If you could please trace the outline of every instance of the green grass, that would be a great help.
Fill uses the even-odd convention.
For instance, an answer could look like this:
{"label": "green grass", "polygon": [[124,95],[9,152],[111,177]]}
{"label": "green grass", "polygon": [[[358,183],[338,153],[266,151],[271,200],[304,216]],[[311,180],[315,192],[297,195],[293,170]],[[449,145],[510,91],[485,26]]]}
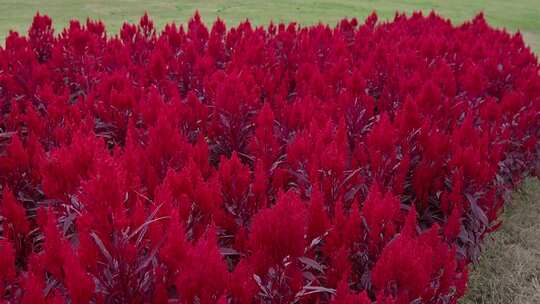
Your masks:
{"label": "green grass", "polygon": [[540,3],[536,0],[492,0],[488,1],[478,0],[443,0],[437,1],[407,0],[403,1],[389,0],[379,1],[371,0],[339,0],[329,1],[283,0],[264,1],[258,0],[216,0],[194,1],[154,0],[150,1],[130,0],[49,0],[42,1],[29,0],[0,0],[2,11],[0,18],[0,37],[4,37],[10,28],[25,33],[36,10],[52,16],[57,28],[62,28],[72,19],[84,19],[88,16],[104,20],[110,32],[116,32],[124,21],[136,22],[146,10],[153,17],[160,28],[167,22],[185,23],[197,8],[200,11],[204,19],[209,22],[220,16],[230,24],[235,24],[248,18],[258,25],[266,24],[271,21],[296,21],[305,25],[320,22],[334,24],[343,17],[357,17],[362,19],[375,9],[382,18],[392,18],[396,10],[407,12],[422,10],[428,12],[433,9],[456,23],[460,23],[471,18],[480,11],[484,11],[487,19],[494,26],[506,28],[510,31],[521,30],[534,51],[540,51]]}
{"label": "green grass", "polygon": [[[396,10],[410,13],[418,9],[427,12],[433,9],[457,24],[470,19],[480,11],[484,12],[489,23],[494,26],[512,31],[521,30],[527,42],[536,53],[540,53],[540,0],[443,0],[437,1],[407,0],[403,1],[389,0],[384,1],[366,0],[313,1],[301,0],[207,0],[203,1],[141,0],[0,0],[0,40],[4,38],[10,29],[25,33],[36,11],[50,15],[53,19],[57,31],[66,26],[71,19],[85,19],[89,17],[104,20],[110,33],[116,33],[124,21],[136,22],[146,10],[160,29],[168,22],[185,23],[198,8],[206,22],[212,22],[218,15],[232,26],[248,18],[257,25],[265,25],[272,21],[296,21],[303,25],[321,22],[334,24],[343,17],[356,17],[362,19],[374,10],[384,19],[392,18]],[[513,202],[505,212],[503,228],[490,239],[479,264],[474,267],[471,276],[469,293],[461,303],[465,304],[480,303],[540,303],[540,181],[527,180],[523,188],[514,195]]]}
{"label": "green grass", "polygon": [[513,194],[512,201],[504,212],[502,229],[489,236],[483,253],[478,264],[474,266],[470,276],[469,292],[460,304],[540,304],[540,180],[530,179],[524,183],[522,188]]}

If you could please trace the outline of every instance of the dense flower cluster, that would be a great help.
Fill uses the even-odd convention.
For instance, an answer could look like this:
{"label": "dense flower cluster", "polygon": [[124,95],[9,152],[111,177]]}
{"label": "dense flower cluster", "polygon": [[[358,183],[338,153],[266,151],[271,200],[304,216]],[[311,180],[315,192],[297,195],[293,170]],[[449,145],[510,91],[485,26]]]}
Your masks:
{"label": "dense flower cluster", "polygon": [[428,17],[417,13],[409,17],[397,14],[392,22],[379,22],[373,13],[362,25],[354,19],[341,21],[334,29],[322,24],[304,28],[294,24],[253,27],[248,21],[228,30],[220,19],[208,30],[196,14],[186,27],[167,25],[159,35],[147,15],[137,25],[125,24],[117,37],[108,36],[101,21],[73,22],[57,36],[48,17],[37,15],[26,38],[10,32],[0,53],[0,302],[15,303],[340,303],[454,303],[466,290],[468,264],[477,258],[483,237],[499,225],[498,217],[506,196],[526,175],[538,175],[540,157],[540,78],[538,61],[520,37],[489,27],[481,15],[458,27],[432,13]]}

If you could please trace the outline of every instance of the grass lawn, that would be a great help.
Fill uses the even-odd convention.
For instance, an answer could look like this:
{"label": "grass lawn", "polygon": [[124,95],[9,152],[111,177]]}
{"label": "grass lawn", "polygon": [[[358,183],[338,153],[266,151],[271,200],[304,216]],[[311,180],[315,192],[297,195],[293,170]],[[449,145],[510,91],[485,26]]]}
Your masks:
{"label": "grass lawn", "polygon": [[207,0],[201,1],[171,0],[155,0],[149,1],[129,0],[0,0],[1,13],[0,18],[0,37],[4,36],[11,28],[25,33],[34,13],[38,10],[51,16],[59,29],[64,27],[71,18],[84,19],[88,16],[103,20],[112,33],[116,32],[124,21],[136,22],[146,10],[155,20],[157,25],[161,27],[168,22],[184,23],[197,8],[207,22],[214,20],[218,15],[231,24],[235,24],[247,18],[258,24],[266,24],[270,21],[297,21],[303,24],[312,24],[320,21],[333,24],[343,17],[358,17],[362,19],[375,9],[382,18],[392,18],[396,10],[408,12],[419,10],[429,11],[433,9],[457,23],[469,19],[480,11],[484,11],[488,20],[492,25],[514,31],[520,28],[528,42],[535,51],[540,51],[540,3],[536,0],[516,0],[512,1],[502,0],[433,0],[429,1],[423,0],[345,0],[321,1],[299,0],[274,0],[270,1],[252,0]]}
{"label": "grass lawn", "polygon": [[488,237],[487,244],[478,264],[472,269],[468,295],[459,303],[464,304],[540,304],[540,180],[529,179],[524,184],[522,188],[513,194],[512,201],[505,209],[503,217],[503,225],[501,229]]}
{"label": "grass lawn", "polygon": [[[65,26],[70,19],[86,19],[87,16],[104,21],[110,33],[116,33],[124,21],[136,22],[146,10],[160,28],[167,22],[185,23],[197,8],[207,22],[212,22],[218,15],[230,25],[234,25],[247,18],[260,25],[266,24],[270,21],[296,21],[303,25],[321,22],[334,24],[343,17],[356,17],[362,19],[375,9],[381,18],[392,18],[396,10],[408,12],[419,10],[427,12],[433,9],[457,24],[471,18],[478,12],[484,11],[487,19],[493,26],[505,28],[511,31],[521,30],[527,42],[536,53],[540,54],[540,0],[442,0],[438,1],[412,0],[399,1],[351,0],[318,1],[298,0],[276,0],[272,1],[250,0],[217,0],[191,1],[155,0],[149,1],[134,0],[0,0],[0,40],[12,29],[25,33],[36,11],[50,15],[55,23],[57,31]],[[460,303],[466,304],[479,303],[540,303],[540,181],[531,179],[526,182],[521,190],[516,192],[513,197],[513,203],[508,206],[503,218],[505,222],[502,229],[489,238],[486,250],[479,264],[472,270],[469,295]]]}

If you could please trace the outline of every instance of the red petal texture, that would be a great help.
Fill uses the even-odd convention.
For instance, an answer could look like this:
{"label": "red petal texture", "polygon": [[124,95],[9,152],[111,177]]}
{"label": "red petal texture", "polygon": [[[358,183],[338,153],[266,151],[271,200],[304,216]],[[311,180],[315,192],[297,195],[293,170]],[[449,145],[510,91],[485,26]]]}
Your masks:
{"label": "red petal texture", "polygon": [[333,27],[321,24],[303,28],[293,23],[255,27],[247,21],[229,29],[221,19],[208,28],[196,13],[186,26],[168,25],[160,32],[146,14],[138,24],[124,24],[118,34],[107,33],[101,21],[72,22],[56,35],[51,18],[37,14],[26,37],[10,32],[0,54],[0,303],[455,303],[466,292],[469,264],[478,258],[485,235],[498,228],[505,197],[526,177],[540,173],[540,76],[538,62],[520,35],[491,28],[481,15],[457,27],[434,13],[396,14],[392,21],[380,22],[374,13],[363,23],[345,19]]}

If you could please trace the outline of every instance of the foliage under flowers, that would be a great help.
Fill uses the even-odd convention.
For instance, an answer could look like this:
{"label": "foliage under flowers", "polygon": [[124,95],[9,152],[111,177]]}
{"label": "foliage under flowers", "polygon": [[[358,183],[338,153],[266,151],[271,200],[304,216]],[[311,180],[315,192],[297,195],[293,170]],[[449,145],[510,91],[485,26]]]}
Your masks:
{"label": "foliage under flowers", "polygon": [[125,24],[117,37],[108,37],[101,22],[72,23],[61,34],[54,36],[50,18],[37,14],[26,38],[12,32],[0,52],[0,301],[28,303],[167,303],[397,303],[454,303],[466,290],[468,264],[476,259],[484,236],[498,227],[498,217],[506,196],[526,175],[538,175],[540,157],[540,79],[538,62],[519,36],[490,28],[481,15],[458,27],[432,13],[427,18],[418,13],[408,17],[397,14],[392,22],[379,23],[373,14],[363,24],[345,19],[334,28],[323,25],[302,28],[294,24],[253,28],[248,22],[227,30],[219,19],[209,31],[196,14],[186,28],[169,25],[159,35],[147,15],[136,25]]}

